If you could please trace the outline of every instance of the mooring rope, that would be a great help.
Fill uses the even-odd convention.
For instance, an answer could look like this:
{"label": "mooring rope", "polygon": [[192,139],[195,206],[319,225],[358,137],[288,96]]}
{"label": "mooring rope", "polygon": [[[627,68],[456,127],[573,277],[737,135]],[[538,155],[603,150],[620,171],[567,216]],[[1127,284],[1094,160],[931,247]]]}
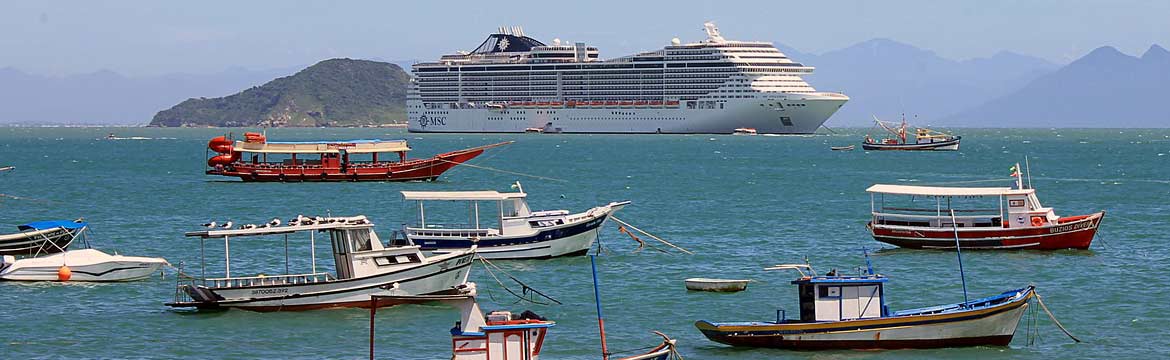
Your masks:
{"label": "mooring rope", "polygon": [[516,172],[493,168],[485,166],[456,162],[444,159],[436,159],[438,160],[455,164],[458,166],[467,166],[469,167],[504,173],[515,175],[530,177],[539,179],[568,183],[569,181],[565,180],[529,174]]}
{"label": "mooring rope", "polygon": [[663,243],[664,244],[688,254],[693,255],[694,253],[664,240],[656,236],[638,228],[628,223],[617,218],[616,216],[610,215],[611,219],[620,224],[630,228],[654,239]]}
{"label": "mooring rope", "polygon": [[489,261],[485,258],[477,254],[478,259],[485,264],[485,269],[501,287],[514,296],[523,300],[542,305],[548,305],[548,303],[542,303],[526,298],[519,294],[517,294],[505,285],[499,279],[490,268],[494,268],[515,282],[522,286],[522,293],[526,294],[530,291],[534,294],[552,301],[559,305],[563,304],[554,298],[539,291],[529,286],[499,267]]}
{"label": "mooring rope", "polygon": [[1036,294],[1036,298],[1041,307],[1047,314],[1057,327],[1065,333],[1069,337],[1073,340],[1078,343],[1083,342],[1077,338],[1070,333],[1056,318],[1048,308],[1043,301],[1039,293],[1034,290],[1032,291]]}

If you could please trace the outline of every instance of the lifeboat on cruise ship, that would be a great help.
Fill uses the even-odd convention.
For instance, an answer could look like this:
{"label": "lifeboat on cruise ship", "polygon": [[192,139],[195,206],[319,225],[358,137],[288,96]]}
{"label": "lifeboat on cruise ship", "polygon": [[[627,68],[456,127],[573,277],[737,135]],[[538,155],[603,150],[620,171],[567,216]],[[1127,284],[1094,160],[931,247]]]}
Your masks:
{"label": "lifeboat on cruise ship", "polygon": [[636,106],[646,106],[648,104],[647,101],[638,101],[633,104]]}
{"label": "lifeboat on cruise ship", "polygon": [[669,100],[671,101],[666,101],[666,105],[669,106],[677,106],[679,105],[679,101],[675,100]]}
{"label": "lifeboat on cruise ship", "polygon": [[536,106],[541,107],[549,106],[551,104],[548,102],[538,102],[537,101]]}
{"label": "lifeboat on cruise ship", "polygon": [[648,103],[652,106],[660,106],[664,103],[661,101],[651,101]]}
{"label": "lifeboat on cruise ship", "polygon": [[620,105],[620,103],[616,101],[608,101],[604,103],[606,104],[604,105],[609,106],[616,106]]}
{"label": "lifeboat on cruise ship", "polygon": [[602,106],[606,103],[602,101],[593,101],[588,104],[591,106]]}
{"label": "lifeboat on cruise ship", "polygon": [[559,101],[554,101],[549,103],[550,106],[557,107],[562,106],[563,103]]}
{"label": "lifeboat on cruise ship", "polygon": [[632,101],[623,101],[619,104],[622,106],[633,106],[634,104],[634,102]]}
{"label": "lifeboat on cruise ship", "polygon": [[[435,180],[444,172],[483,153],[487,149],[510,144],[510,141],[448,152],[422,159],[408,159],[405,154],[411,150],[406,140],[371,140],[268,142],[262,134],[247,133],[244,141],[231,141],[229,136],[218,137],[210,141],[208,146],[218,154],[208,158],[206,174],[237,177],[246,182],[315,182],[338,181],[388,181]],[[398,155],[387,159],[378,156],[387,153]],[[243,153],[249,153],[245,160]]]}

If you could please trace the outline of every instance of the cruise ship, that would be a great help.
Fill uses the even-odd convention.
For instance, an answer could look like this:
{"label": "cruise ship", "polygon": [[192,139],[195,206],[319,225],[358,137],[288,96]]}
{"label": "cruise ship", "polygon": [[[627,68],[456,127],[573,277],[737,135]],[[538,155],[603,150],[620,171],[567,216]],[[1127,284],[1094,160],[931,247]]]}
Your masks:
{"label": "cruise ship", "polygon": [[500,27],[473,51],[440,56],[440,60],[412,65],[412,83],[407,95],[408,130],[414,132],[511,133],[515,132],[729,134],[738,129],[754,129],[759,133],[786,134],[812,134],[850,98],[836,92],[818,92],[801,78],[815,69],[790,59],[769,42],[736,41],[723,39],[714,23],[704,23],[706,40],[685,44],[676,38],[662,49],[604,60],[599,57],[599,49],[582,42],[564,42],[555,38],[550,45],[525,35],[521,27]]}

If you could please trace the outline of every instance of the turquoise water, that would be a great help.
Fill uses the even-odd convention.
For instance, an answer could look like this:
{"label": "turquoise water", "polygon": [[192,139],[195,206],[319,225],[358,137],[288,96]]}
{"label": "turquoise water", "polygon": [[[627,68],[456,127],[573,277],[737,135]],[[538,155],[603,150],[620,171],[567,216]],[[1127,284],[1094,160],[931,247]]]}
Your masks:
{"label": "turquoise water", "polygon": [[[655,329],[676,337],[686,359],[978,357],[1047,358],[1166,357],[1170,343],[1165,326],[1170,310],[1164,267],[1170,257],[1165,241],[1170,230],[1170,130],[963,130],[963,150],[956,153],[831,152],[828,147],[856,142],[865,129],[845,130],[840,135],[797,137],[562,135],[419,135],[384,129],[281,129],[268,131],[269,139],[410,138],[416,156],[506,140],[518,142],[475,159],[477,165],[563,180],[544,180],[468,167],[455,168],[435,183],[246,184],[202,175],[206,140],[224,131],[212,129],[130,129],[0,128],[0,165],[16,165],[16,170],[0,174],[0,193],[21,198],[0,197],[0,227],[41,219],[86,217],[91,223],[96,246],[130,255],[157,256],[191,267],[199,263],[199,242],[181,235],[209,220],[256,223],[303,214],[365,214],[376,222],[382,235],[415,216],[400,200],[399,190],[507,190],[511,181],[522,180],[533,208],[581,210],[616,200],[634,201],[618,217],[697,253],[693,256],[642,251],[610,223],[601,235],[608,252],[598,259],[608,336],[613,351],[656,345]],[[792,273],[762,272],[764,266],[809,260],[819,269],[853,269],[863,264],[860,248],[870,248],[876,270],[891,277],[887,302],[893,310],[961,301],[962,295],[954,253],[885,248],[865,235],[870,200],[864,189],[874,183],[932,183],[1006,179],[1011,165],[1029,155],[1033,181],[1042,202],[1064,216],[1108,210],[1091,251],[963,253],[971,297],[987,295],[1033,283],[1062,322],[1085,342],[1073,345],[1041,313],[1036,341],[1031,346],[1023,322],[1011,347],[924,350],[803,352],[732,348],[706,340],[691,324],[696,321],[772,320],[778,308],[797,310]],[[5,358],[359,358],[367,356],[368,311],[334,310],[293,313],[222,312],[193,314],[171,311],[162,304],[175,296],[173,270],[167,277],[122,284],[0,283],[0,354]],[[563,302],[563,306],[516,303],[477,265],[471,276],[480,286],[484,309],[531,310],[557,321],[542,353],[546,359],[597,359],[599,351],[588,257],[498,263],[509,272]],[[443,306],[406,306],[380,310],[377,319],[377,356],[392,359],[449,359],[449,329],[459,314]],[[284,271],[282,239],[232,242],[233,274]],[[746,293],[722,294],[686,292],[682,279],[700,277],[755,278]],[[293,270],[307,271],[307,241],[292,241]],[[155,140],[97,141],[111,130],[121,136],[144,136]]]}

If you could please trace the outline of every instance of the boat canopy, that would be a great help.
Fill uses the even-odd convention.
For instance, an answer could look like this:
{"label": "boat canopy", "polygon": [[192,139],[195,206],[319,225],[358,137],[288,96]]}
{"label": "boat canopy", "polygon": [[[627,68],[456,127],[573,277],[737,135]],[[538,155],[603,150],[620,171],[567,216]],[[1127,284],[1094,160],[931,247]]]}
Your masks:
{"label": "boat canopy", "polygon": [[441,200],[444,201],[499,201],[511,199],[526,198],[526,193],[521,192],[511,193],[502,193],[495,191],[401,191],[405,201],[406,200],[435,201]]}
{"label": "boat canopy", "polygon": [[285,226],[261,227],[246,229],[235,229],[209,230],[186,232],[185,236],[190,237],[213,238],[220,238],[282,234],[287,234],[305,231],[337,229],[349,229],[374,227],[373,223],[368,221],[365,216],[359,215],[359,216],[339,218],[331,218],[339,221],[332,223],[326,223],[322,224]]}
{"label": "boat canopy", "polygon": [[57,228],[63,228],[71,230],[78,229],[88,226],[88,223],[83,221],[59,220],[49,220],[47,221],[40,221],[19,225],[18,229],[23,231],[32,230],[43,230]]}
{"label": "boat canopy", "polygon": [[331,153],[339,153],[342,149],[349,153],[371,153],[411,151],[406,140],[391,140],[365,139],[363,140],[354,140],[323,142],[253,142],[237,141],[232,150],[240,152],[263,153],[298,154],[308,153],[312,154]]}
{"label": "boat canopy", "polygon": [[994,196],[1017,195],[1033,193],[1035,189],[1025,189],[1021,190],[1008,187],[942,187],[875,184],[865,191],[873,193],[920,196]]}

